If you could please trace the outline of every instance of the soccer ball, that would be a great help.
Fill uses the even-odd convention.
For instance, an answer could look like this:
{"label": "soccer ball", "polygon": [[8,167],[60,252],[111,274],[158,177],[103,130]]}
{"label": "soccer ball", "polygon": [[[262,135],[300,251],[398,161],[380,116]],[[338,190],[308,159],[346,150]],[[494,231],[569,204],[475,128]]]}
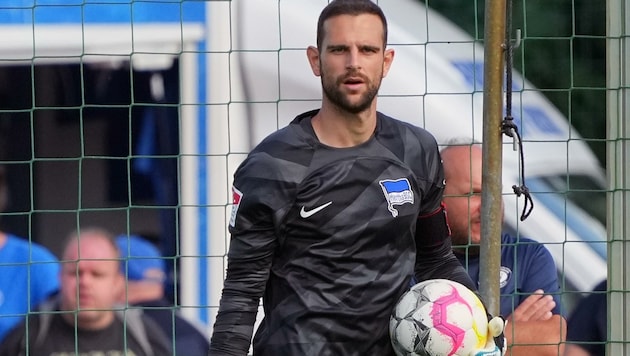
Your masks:
{"label": "soccer ball", "polygon": [[485,309],[477,295],[469,289],[459,283],[444,279],[431,279],[414,285],[409,291],[402,295],[391,315],[389,328],[392,345],[397,355],[402,356],[468,356],[473,350],[485,347],[488,330],[488,322]]}

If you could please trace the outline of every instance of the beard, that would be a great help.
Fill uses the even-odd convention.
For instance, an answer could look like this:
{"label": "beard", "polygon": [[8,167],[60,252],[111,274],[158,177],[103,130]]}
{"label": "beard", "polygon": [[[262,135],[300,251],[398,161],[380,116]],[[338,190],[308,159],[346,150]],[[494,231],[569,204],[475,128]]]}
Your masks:
{"label": "beard", "polygon": [[[326,76],[324,75],[321,76],[322,87],[324,95],[337,107],[351,114],[357,114],[366,110],[369,109],[377,94],[380,86],[380,80],[378,83],[374,83],[365,76],[351,72],[349,72],[344,76],[340,77],[336,80],[325,80]],[[367,86],[367,90],[361,95],[358,101],[352,102],[347,94],[343,93],[340,88],[348,77],[353,77],[360,76]]]}
{"label": "beard", "polygon": [[479,256],[480,254],[480,245],[475,244],[471,244],[469,245],[463,245],[453,246],[453,251],[458,254],[466,255],[471,256]]}
{"label": "beard", "polygon": [[467,231],[464,233],[459,233],[455,230],[452,230],[451,239],[452,247],[454,251],[459,254],[466,254],[470,256],[478,256],[480,253],[480,244],[472,242],[468,235]]}

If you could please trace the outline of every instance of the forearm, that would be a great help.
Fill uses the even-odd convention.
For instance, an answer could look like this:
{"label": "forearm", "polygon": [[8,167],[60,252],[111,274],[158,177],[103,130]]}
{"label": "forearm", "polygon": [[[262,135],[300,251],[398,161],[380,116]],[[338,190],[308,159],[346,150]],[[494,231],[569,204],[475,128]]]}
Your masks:
{"label": "forearm", "polygon": [[451,254],[452,255],[445,255],[435,260],[427,259],[425,255],[420,257],[421,262],[416,265],[416,279],[419,281],[430,279],[436,279],[440,278],[452,280],[460,283],[475,292],[477,289],[467,273],[455,256]]}
{"label": "forearm", "polygon": [[253,327],[256,315],[256,313],[246,313],[235,311],[230,312],[226,311],[219,311],[212,335],[209,355],[216,356],[241,356],[246,355],[249,349],[253,332]]}
{"label": "forearm", "polygon": [[450,237],[441,243],[443,244],[432,246],[426,246],[418,249],[416,257],[415,276],[417,281],[440,278],[449,279],[460,283],[475,292],[477,289],[470,277],[459,261],[452,252]]}
{"label": "forearm", "polygon": [[260,253],[255,255],[243,253],[242,241],[233,239],[228,258],[228,266],[219,308],[213,330],[210,349],[210,355],[241,356],[246,355],[250,345],[261,296],[264,292],[269,275],[272,253],[262,248],[255,250]]}
{"label": "forearm", "polygon": [[508,349],[507,355],[516,356],[523,356],[538,355],[543,356],[548,355],[552,356],[563,355],[564,351],[564,343],[566,339],[566,321],[562,316],[555,314],[549,320],[541,321],[522,321],[508,322],[504,333],[507,339]]}

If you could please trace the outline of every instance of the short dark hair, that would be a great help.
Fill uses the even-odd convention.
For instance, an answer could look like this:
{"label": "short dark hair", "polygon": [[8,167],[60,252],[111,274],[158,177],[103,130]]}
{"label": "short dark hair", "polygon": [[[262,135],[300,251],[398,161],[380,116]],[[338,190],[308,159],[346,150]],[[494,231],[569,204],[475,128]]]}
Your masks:
{"label": "short dark hair", "polygon": [[318,20],[317,29],[317,45],[320,50],[324,35],[324,22],[330,18],[341,15],[351,15],[355,16],[363,14],[372,14],[377,16],[380,18],[383,25],[383,42],[385,46],[387,43],[388,28],[385,16],[381,8],[377,4],[370,0],[332,0],[321,12]]}

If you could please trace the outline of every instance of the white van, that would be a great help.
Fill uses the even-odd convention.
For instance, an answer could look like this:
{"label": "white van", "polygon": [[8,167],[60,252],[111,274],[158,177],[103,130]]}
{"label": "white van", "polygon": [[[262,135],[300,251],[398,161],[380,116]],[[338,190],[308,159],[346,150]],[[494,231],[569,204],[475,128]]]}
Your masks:
{"label": "white van", "polygon": [[[519,155],[513,148],[512,140],[506,136],[504,148],[503,173],[506,228],[545,243],[555,259],[561,274],[564,290],[588,290],[606,276],[605,188],[605,174],[591,150],[560,112],[538,91],[518,74],[513,73],[513,115],[524,142],[525,182],[533,196],[534,208],[530,217],[523,222],[519,221],[524,201],[512,192],[511,185],[521,185]],[[483,47],[457,26],[417,0],[379,1],[389,20],[389,46],[397,51],[389,75],[383,81],[378,101],[378,110],[428,129],[442,143],[453,137],[470,137],[482,141]],[[306,59],[305,46],[316,43],[317,16],[328,1],[300,0],[283,1],[271,0],[253,2],[234,2],[232,10],[232,69],[239,69],[232,74],[231,100],[244,105],[232,109],[250,119],[241,123],[243,132],[249,132],[249,142],[243,140],[241,149],[245,152],[270,132],[285,125],[300,112],[317,107],[321,95],[319,78],[313,76]]]}

